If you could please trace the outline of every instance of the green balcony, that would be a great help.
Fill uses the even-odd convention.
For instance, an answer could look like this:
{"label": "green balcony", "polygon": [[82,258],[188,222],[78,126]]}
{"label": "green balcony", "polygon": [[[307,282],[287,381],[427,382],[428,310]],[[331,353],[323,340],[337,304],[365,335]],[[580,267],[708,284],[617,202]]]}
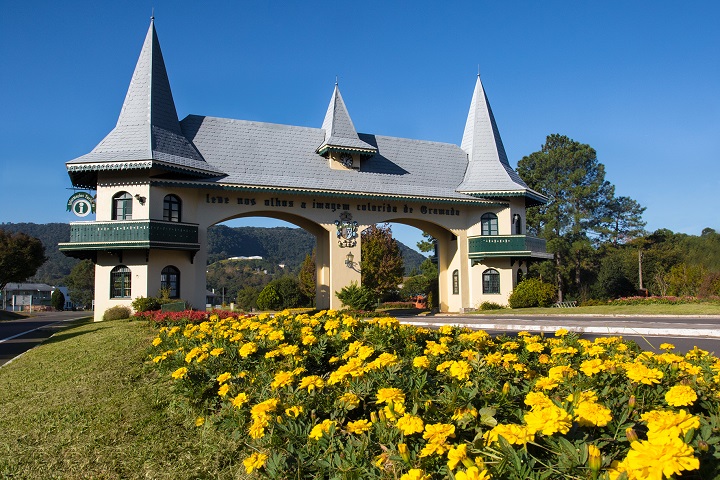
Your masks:
{"label": "green balcony", "polygon": [[112,251],[132,249],[163,249],[182,250],[197,252],[200,248],[198,241],[198,226],[194,224],[161,221],[157,220],[130,220],[126,221],[96,222],[71,222],[71,229],[70,242],[59,244],[59,250],[69,256],[80,258],[91,258],[99,251]]}
{"label": "green balcony", "polygon": [[544,259],[554,258],[552,254],[546,252],[546,241],[540,238],[523,235],[511,235],[505,236],[495,235],[493,236],[484,236],[468,237],[469,258],[475,262],[488,258],[500,258],[505,257],[517,259],[529,258]]}

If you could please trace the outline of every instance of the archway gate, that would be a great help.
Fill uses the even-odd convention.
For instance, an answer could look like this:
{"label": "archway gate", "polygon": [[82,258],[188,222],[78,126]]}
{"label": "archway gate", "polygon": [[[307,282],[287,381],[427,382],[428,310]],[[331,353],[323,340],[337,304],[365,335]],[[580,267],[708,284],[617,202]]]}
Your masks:
{"label": "archway gate", "polygon": [[[96,262],[96,320],[100,320],[105,309],[117,304],[129,305],[135,297],[156,295],[160,288],[168,288],[196,306],[204,305],[208,226],[241,216],[265,216],[288,221],[312,233],[317,238],[317,308],[338,308],[340,304],[334,293],[354,280],[360,283],[361,231],[371,225],[384,222],[408,223],[438,239],[439,303],[442,311],[460,311],[477,306],[482,300],[505,304],[519,270],[526,270],[529,259],[548,258],[543,241],[524,234],[525,207],[543,203],[546,198],[528,188],[509,165],[479,76],[476,83],[461,146],[441,143],[357,133],[336,84],[321,129],[190,115],[179,122],[154,26],[152,21],[116,126],[91,152],[65,164],[74,187],[96,190],[96,221],[71,223],[71,241],[59,246],[65,254]],[[356,261],[348,263],[348,252]]]}

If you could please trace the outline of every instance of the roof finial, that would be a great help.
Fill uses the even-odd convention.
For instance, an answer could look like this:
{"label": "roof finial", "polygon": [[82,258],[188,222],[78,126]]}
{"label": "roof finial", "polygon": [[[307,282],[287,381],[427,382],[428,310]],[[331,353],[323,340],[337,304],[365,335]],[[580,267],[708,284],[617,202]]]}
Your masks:
{"label": "roof finial", "polygon": [[154,7],[152,7],[151,10],[151,21],[155,22],[154,21]]}
{"label": "roof finial", "polygon": [[480,66],[478,63],[478,70],[477,77],[480,78]]}
{"label": "roof finial", "polygon": [[336,75],[335,81],[335,85],[338,86],[338,76]]}

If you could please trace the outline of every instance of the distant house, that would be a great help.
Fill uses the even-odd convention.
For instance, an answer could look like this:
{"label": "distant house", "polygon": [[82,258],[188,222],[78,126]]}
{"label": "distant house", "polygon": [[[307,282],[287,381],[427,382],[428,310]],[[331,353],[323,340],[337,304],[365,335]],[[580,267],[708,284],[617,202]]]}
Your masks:
{"label": "distant house", "polygon": [[1,292],[3,309],[14,311],[31,311],[34,309],[49,307],[51,306],[51,295],[55,288],[46,284],[38,283],[8,283]]}

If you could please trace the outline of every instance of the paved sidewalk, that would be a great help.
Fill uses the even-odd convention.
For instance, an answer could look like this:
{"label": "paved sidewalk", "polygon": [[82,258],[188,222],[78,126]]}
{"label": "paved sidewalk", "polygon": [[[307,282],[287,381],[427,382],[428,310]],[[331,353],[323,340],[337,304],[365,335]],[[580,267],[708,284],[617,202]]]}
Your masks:
{"label": "paved sidewalk", "polygon": [[467,326],[475,329],[492,330],[547,332],[551,333],[561,328],[580,333],[623,335],[641,335],[720,338],[720,316],[620,316],[574,315],[564,313],[556,316],[488,315],[440,314],[422,316],[400,317],[400,322],[427,327],[438,327],[444,325],[456,325]]}

